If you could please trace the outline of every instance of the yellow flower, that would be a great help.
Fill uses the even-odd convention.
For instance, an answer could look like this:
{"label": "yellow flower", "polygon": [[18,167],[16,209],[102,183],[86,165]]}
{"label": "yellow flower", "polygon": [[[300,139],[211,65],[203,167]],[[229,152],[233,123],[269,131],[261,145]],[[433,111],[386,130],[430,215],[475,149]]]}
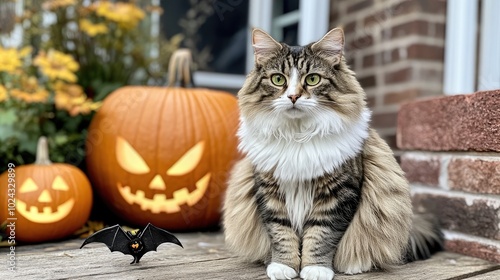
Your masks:
{"label": "yellow flower", "polygon": [[92,111],[96,110],[101,106],[101,102],[92,102],[84,93],[82,87],[76,84],[66,84],[61,82],[57,82],[54,86],[55,92],[55,104],[57,109],[62,110],[66,110],[71,116],[75,116],[79,114],[87,114]]}
{"label": "yellow flower", "polygon": [[59,8],[63,8],[69,6],[75,5],[77,2],[77,0],[46,0],[42,5],[43,9],[50,10],[55,10]]}
{"label": "yellow flower", "polygon": [[54,85],[54,89],[56,94],[58,93],[65,94],[72,97],[76,97],[85,96],[83,89],[80,85],[76,84],[69,84],[59,81],[57,81]]}
{"label": "yellow flower", "polygon": [[80,29],[88,35],[88,36],[93,37],[99,34],[104,34],[108,32],[108,29],[106,25],[101,23],[99,24],[95,24],[91,22],[92,21],[86,19],[82,19],[79,23],[80,25]]}
{"label": "yellow flower", "polygon": [[71,116],[75,116],[79,114],[80,114],[84,115],[96,110],[102,105],[102,102],[93,102],[90,100],[86,100],[86,101],[73,107],[70,111],[69,109],[69,113]]}
{"label": "yellow flower", "polygon": [[39,67],[42,73],[46,76],[51,80],[56,80],[58,79],[70,82],[76,82],[78,77],[74,74],[79,68],[79,64],[74,60],[72,56],[59,52],[55,50],[49,50],[48,54],[42,50],[35,59],[33,64]]}
{"label": "yellow flower", "polygon": [[8,97],[6,88],[4,86],[0,85],[0,102],[1,102],[5,101]]}
{"label": "yellow flower", "polygon": [[55,99],[54,97],[55,104],[57,109],[67,110],[68,111],[72,108],[75,103],[80,103],[84,102],[86,98],[83,91],[82,87],[76,84],[66,84],[62,82],[58,81],[54,86],[55,94]]}
{"label": "yellow flower", "polygon": [[21,59],[22,57],[19,51],[13,48],[5,49],[0,46],[0,72],[5,72],[13,74],[17,69],[21,67],[22,63]]}
{"label": "yellow flower", "polygon": [[44,103],[48,100],[49,92],[44,88],[39,85],[37,79],[34,77],[22,77],[21,80],[20,88],[16,88],[12,89],[10,93],[12,97],[17,99],[22,100],[28,103]]}
{"label": "yellow flower", "polygon": [[17,89],[12,89],[11,93],[12,97],[25,101],[27,103],[44,103],[48,100],[49,94],[49,93],[45,88],[40,88],[36,91],[32,93],[27,92]]}
{"label": "yellow flower", "polygon": [[96,10],[96,14],[109,20],[117,23],[120,27],[124,28],[129,29],[136,27],[140,20],[144,18],[145,14],[142,9],[131,3],[118,2],[114,3],[110,2],[99,2]]}

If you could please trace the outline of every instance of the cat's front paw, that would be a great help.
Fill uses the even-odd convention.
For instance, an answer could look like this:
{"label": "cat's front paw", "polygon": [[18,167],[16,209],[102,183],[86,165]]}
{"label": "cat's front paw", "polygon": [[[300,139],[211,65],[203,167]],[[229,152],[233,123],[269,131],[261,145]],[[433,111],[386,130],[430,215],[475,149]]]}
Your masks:
{"label": "cat's front paw", "polygon": [[310,266],[303,267],[300,273],[300,277],[305,280],[332,280],[334,276],[334,273],[332,269],[327,267],[321,266],[317,266],[314,265]]}
{"label": "cat's front paw", "polygon": [[267,267],[267,276],[272,280],[279,280],[292,279],[298,276],[298,275],[294,269],[286,265],[279,263],[275,262],[271,262]]}

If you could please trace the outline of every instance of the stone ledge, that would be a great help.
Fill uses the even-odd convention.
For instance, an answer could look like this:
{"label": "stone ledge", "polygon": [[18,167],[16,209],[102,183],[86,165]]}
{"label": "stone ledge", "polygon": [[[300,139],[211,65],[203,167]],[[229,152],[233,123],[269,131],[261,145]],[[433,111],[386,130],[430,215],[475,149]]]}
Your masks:
{"label": "stone ledge", "polygon": [[418,101],[402,105],[399,111],[398,118],[397,145],[400,149],[411,150],[446,151],[491,151],[500,152],[500,90],[477,92],[473,94],[449,96]]}

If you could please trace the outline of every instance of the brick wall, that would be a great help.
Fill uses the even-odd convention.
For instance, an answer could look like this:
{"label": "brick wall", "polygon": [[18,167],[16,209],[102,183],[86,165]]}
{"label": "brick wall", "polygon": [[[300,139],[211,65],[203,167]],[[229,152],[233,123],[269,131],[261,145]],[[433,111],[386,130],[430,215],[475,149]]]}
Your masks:
{"label": "brick wall", "polygon": [[450,96],[413,102],[403,105],[398,115],[398,147],[404,150],[401,156],[401,165],[412,186],[414,209],[418,212],[430,212],[438,217],[444,230],[447,241],[446,246],[448,250],[493,261],[500,262],[500,89],[468,95]]}
{"label": "brick wall", "polygon": [[373,109],[372,125],[391,146],[395,148],[396,118],[400,104],[420,97],[442,95],[442,89],[445,31],[446,1],[442,0],[331,0],[331,27],[343,26],[346,39],[346,56],[352,68],[357,74],[359,80],[367,93],[369,106]]}

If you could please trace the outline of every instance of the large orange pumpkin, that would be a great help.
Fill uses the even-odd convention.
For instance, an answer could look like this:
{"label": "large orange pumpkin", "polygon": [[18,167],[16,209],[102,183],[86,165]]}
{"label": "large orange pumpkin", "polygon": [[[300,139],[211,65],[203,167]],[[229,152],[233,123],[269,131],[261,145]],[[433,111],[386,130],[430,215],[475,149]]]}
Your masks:
{"label": "large orange pumpkin", "polygon": [[165,229],[176,230],[201,229],[217,225],[220,217],[221,197],[225,190],[228,171],[237,154],[237,140],[235,135],[239,116],[236,98],[229,93],[206,89],[189,87],[191,83],[190,65],[191,57],[189,51],[181,50],[175,53],[171,60],[169,87],[128,86],[117,90],[107,97],[91,122],[87,142],[87,166],[91,180],[98,193],[111,209],[123,219],[135,225],[143,226],[150,222]]}
{"label": "large orange pumpkin", "polygon": [[[49,159],[47,141],[45,137],[41,137],[38,144],[37,158],[34,164],[19,166],[3,173],[0,177],[1,186],[0,199],[2,206],[0,210],[0,221],[6,220],[15,222],[15,239],[19,241],[32,242],[40,242],[54,240],[67,237],[83,226],[89,217],[92,206],[92,191],[89,181],[82,171],[72,165],[59,163],[52,164]],[[11,212],[6,205],[12,205],[12,199],[15,199],[15,210]],[[14,196],[10,191],[6,189],[15,189]]]}

